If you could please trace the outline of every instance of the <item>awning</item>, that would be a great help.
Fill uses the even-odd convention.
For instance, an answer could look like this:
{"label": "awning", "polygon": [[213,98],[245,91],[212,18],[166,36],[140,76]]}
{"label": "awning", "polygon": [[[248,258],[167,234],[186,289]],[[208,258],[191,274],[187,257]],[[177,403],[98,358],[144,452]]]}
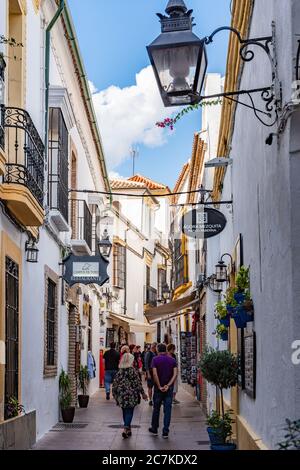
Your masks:
{"label": "awning", "polygon": [[120,315],[113,313],[109,313],[109,318],[115,319],[123,322],[127,324],[128,324],[129,328],[130,328],[130,332],[135,333],[152,333],[154,330],[154,326],[151,325],[146,323],[140,322],[122,315]]}
{"label": "awning", "polygon": [[193,306],[195,304],[199,302],[199,298],[196,298],[197,293],[195,290],[193,293],[185,297],[157,307],[145,310],[145,314],[150,324],[156,323],[164,319],[172,318],[180,315],[181,311]]}

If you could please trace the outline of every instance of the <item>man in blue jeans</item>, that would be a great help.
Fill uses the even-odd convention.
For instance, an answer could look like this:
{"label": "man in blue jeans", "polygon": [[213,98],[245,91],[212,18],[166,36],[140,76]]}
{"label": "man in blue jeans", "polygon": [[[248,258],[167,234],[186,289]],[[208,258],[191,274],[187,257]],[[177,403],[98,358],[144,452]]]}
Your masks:
{"label": "man in blue jeans", "polygon": [[161,405],[163,404],[164,410],[164,424],[162,437],[166,439],[168,438],[171,419],[174,383],[178,373],[176,360],[167,354],[167,348],[165,344],[159,344],[157,347],[158,356],[152,359],[152,364],[154,383],[153,410],[151,428],[149,428],[149,432],[157,437],[158,433],[160,412]]}
{"label": "man in blue jeans", "polygon": [[106,399],[109,400],[110,398],[110,388],[115,376],[118,371],[120,358],[120,354],[115,349],[116,345],[113,341],[110,344],[110,349],[104,353],[103,357],[105,362],[105,379]]}

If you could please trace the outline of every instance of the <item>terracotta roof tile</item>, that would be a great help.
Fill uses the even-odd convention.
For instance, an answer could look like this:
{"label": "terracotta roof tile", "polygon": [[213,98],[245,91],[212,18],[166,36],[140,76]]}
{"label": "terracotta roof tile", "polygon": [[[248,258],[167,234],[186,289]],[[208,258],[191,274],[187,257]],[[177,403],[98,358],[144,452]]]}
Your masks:
{"label": "terracotta roof tile", "polygon": [[133,181],[141,183],[143,183],[148,187],[146,188],[154,190],[159,189],[167,189],[169,188],[165,185],[160,183],[158,183],[144,176],[137,174],[127,179],[130,181]]}
{"label": "terracotta roof tile", "polygon": [[113,179],[111,180],[110,181],[112,190],[113,189],[145,189],[148,187],[143,183],[137,182],[124,179]]}

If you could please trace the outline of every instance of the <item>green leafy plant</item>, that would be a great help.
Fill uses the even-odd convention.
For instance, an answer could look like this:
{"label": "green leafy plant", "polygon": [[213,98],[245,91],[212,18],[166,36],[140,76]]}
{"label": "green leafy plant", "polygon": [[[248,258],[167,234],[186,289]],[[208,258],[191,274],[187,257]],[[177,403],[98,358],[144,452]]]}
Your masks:
{"label": "green leafy plant", "polygon": [[87,393],[87,389],[90,378],[88,368],[89,367],[81,365],[80,368],[79,374],[78,376],[80,388],[82,391],[83,395],[86,395]]}
{"label": "green leafy plant", "polygon": [[66,373],[63,368],[59,376],[59,380],[60,400],[61,409],[64,410],[70,407],[72,403],[71,384],[70,379],[67,373]]}
{"label": "green leafy plant", "polygon": [[224,413],[224,417],[221,417],[219,413],[214,410],[208,415],[206,423],[209,427],[213,428],[216,432],[222,439],[225,443],[227,441],[226,440],[232,436],[232,424],[234,421],[232,417],[233,411],[234,410],[229,410]]}
{"label": "green leafy plant", "polygon": [[22,413],[25,413],[25,409],[23,405],[19,403],[18,399],[14,396],[11,396],[8,401],[5,405],[5,413],[6,419],[10,419],[14,418],[18,416]]}
{"label": "green leafy plant", "polygon": [[221,351],[208,347],[203,354],[199,364],[200,369],[203,376],[208,382],[217,387],[220,392],[221,400],[222,416],[224,420],[225,414],[224,409],[223,390],[235,386],[238,381],[238,370],[239,368],[237,356],[228,351]]}
{"label": "green leafy plant", "polygon": [[223,319],[227,317],[228,313],[226,307],[226,303],[223,301],[218,301],[215,305],[216,318],[221,319]]}
{"label": "green leafy plant", "polygon": [[285,440],[278,444],[279,448],[279,450],[300,450],[300,420],[292,421],[288,419],[286,421],[287,427],[286,425],[285,431],[288,433],[284,436]]}
{"label": "green leafy plant", "polygon": [[219,324],[218,324],[216,328],[216,334],[219,339],[221,338],[223,334],[228,333],[228,329],[225,325]]}
{"label": "green leafy plant", "polygon": [[250,273],[249,275],[250,268],[248,267],[242,266],[239,271],[236,278],[236,285],[239,291],[246,291],[250,292]]}
{"label": "green leafy plant", "polygon": [[237,288],[234,288],[232,287],[227,289],[226,294],[225,301],[226,305],[229,305],[235,308],[238,305],[234,298],[234,294],[237,292]]}

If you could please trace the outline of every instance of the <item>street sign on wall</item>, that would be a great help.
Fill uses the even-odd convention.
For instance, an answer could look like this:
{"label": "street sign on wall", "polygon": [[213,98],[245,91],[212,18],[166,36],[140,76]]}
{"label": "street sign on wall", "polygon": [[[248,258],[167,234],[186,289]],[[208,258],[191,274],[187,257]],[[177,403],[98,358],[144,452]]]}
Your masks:
{"label": "street sign on wall", "polygon": [[69,286],[76,284],[83,284],[87,285],[92,284],[97,284],[101,286],[110,279],[107,273],[107,268],[109,263],[102,255],[96,256],[76,256],[72,254],[64,260],[64,272],[63,279],[67,282]]}
{"label": "street sign on wall", "polygon": [[205,239],[213,237],[217,235],[223,231],[226,226],[227,221],[224,215],[218,210],[204,207],[204,209],[194,209],[185,214],[182,218],[181,223],[181,229],[183,233],[187,236],[191,238],[200,239]]}

